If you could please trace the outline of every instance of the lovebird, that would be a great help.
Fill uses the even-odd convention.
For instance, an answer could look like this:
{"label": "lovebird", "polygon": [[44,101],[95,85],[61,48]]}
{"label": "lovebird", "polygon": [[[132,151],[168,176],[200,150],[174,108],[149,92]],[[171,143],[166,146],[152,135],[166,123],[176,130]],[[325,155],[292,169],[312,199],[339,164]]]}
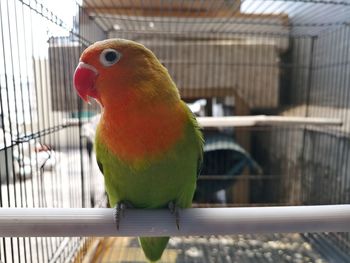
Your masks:
{"label": "lovebird", "polygon": [[[119,229],[120,213],[121,208],[128,207],[146,209],[153,209],[170,207],[173,212],[181,208],[187,208],[191,206],[196,186],[196,182],[203,156],[203,138],[200,129],[194,116],[185,103],[181,100],[177,87],[166,69],[152,52],[143,45],[133,41],[122,39],[107,39],[93,44],[83,51],[78,65],[74,74],[74,85],[78,94],[84,101],[88,102],[90,97],[96,99],[101,106],[101,118],[97,127],[94,146],[98,165],[104,176],[105,186],[110,205],[116,208],[116,222]],[[146,257],[151,261],[159,261],[170,237],[139,237],[139,241]],[[176,214],[176,223],[179,228],[179,218]]]}

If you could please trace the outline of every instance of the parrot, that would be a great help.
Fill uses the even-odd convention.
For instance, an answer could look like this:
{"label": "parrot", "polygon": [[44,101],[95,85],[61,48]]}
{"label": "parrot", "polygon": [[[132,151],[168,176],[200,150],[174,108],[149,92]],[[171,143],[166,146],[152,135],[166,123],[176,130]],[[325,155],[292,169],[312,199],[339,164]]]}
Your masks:
{"label": "parrot", "polygon": [[[98,166],[103,174],[106,193],[111,207],[115,207],[115,218],[119,230],[120,210],[126,207],[142,209],[156,209],[169,208],[172,212],[176,211],[176,224],[179,229],[179,209],[191,207],[197,179],[203,158],[203,135],[194,115],[180,97],[178,89],[165,66],[161,63],[153,52],[142,44],[131,40],[115,38],[95,42],[83,51],[73,77],[74,86],[79,96],[86,102],[94,98],[101,106],[101,117],[96,129],[94,147]],[[139,242],[144,254],[149,261],[154,262],[160,259],[169,241],[169,237],[139,237]]]}

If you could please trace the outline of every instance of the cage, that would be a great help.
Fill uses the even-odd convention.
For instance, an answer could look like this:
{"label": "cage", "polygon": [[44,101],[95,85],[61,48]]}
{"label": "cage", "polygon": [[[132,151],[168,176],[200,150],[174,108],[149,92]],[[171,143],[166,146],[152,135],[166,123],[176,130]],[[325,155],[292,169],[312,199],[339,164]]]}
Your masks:
{"label": "cage", "polygon": [[[142,43],[154,52],[176,83],[182,98],[198,117],[269,115],[284,117],[326,118],[339,121],[342,125],[311,124],[307,121],[298,123],[272,123],[203,128],[206,141],[203,171],[198,178],[198,188],[194,202],[194,207],[274,206],[348,204],[350,196],[349,154],[350,48],[350,2],[340,0],[166,0],[107,0],[56,1],[40,0],[0,0],[0,207],[64,207],[104,207],[106,203],[102,178],[97,167],[92,149],[94,132],[100,109],[96,103],[84,104],[73,91],[72,77],[82,51],[91,43],[107,38],[126,38]],[[322,233],[307,233],[190,237],[172,237],[162,260],[169,262],[350,262],[350,236],[348,232],[338,233],[326,232]],[[135,238],[47,237],[31,237],[9,238],[0,238],[0,262],[144,262],[144,257]]]}

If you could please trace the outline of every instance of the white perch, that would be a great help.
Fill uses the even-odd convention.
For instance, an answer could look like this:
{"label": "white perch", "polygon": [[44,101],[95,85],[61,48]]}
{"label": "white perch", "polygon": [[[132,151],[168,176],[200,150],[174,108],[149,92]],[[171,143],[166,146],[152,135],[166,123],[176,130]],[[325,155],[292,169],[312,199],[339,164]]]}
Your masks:
{"label": "white perch", "polygon": [[238,127],[261,126],[265,126],[272,125],[270,126],[287,125],[316,125],[339,126],[343,124],[342,120],[338,119],[328,118],[304,117],[275,116],[259,115],[254,116],[239,116],[217,117],[196,117],[201,127]]}
{"label": "white perch", "polygon": [[113,216],[113,209],[107,208],[0,208],[0,237],[36,237],[55,236],[59,237],[86,236],[162,236],[203,235],[222,235],[264,233],[311,232],[350,232],[350,205],[325,205],[320,206],[258,207],[236,208],[193,208],[180,210],[180,229],[177,229],[174,216],[167,210],[151,210],[127,209],[121,220],[119,230],[116,229]]}
{"label": "white perch", "polygon": [[[341,119],[333,118],[304,117],[281,116],[259,115],[250,115],[248,116],[237,116],[215,117],[196,117],[201,127],[238,127],[261,126],[269,126],[292,125],[309,125],[340,126],[344,123]],[[66,124],[71,125],[79,125],[79,120],[75,119],[66,119]],[[99,114],[92,120],[94,129],[99,120]],[[80,121],[83,123],[89,123],[89,120],[85,119]]]}

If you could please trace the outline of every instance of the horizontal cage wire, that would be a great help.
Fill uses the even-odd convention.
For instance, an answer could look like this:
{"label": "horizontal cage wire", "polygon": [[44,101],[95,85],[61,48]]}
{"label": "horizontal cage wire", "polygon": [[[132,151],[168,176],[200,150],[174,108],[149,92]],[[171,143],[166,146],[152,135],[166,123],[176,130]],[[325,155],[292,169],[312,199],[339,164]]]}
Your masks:
{"label": "horizontal cage wire", "polygon": [[[348,171],[350,143],[350,84],[350,2],[342,0],[131,0],[64,0],[60,1],[38,0],[7,0],[0,3],[0,208],[76,208],[103,208],[108,206],[103,179],[95,161],[94,136],[101,110],[97,103],[86,104],[76,95],[73,85],[73,74],[83,50],[92,43],[107,38],[123,38],[136,41],[151,49],[166,68],[176,84],[183,99],[198,118],[205,138],[203,163],[193,201],[194,208],[263,207],[279,206],[302,209],[306,206],[350,204],[350,175]],[[341,232],[293,233],[253,233],[200,236],[179,236],[171,238],[161,262],[350,262],[350,236],[345,222]],[[146,262],[135,237],[55,237],[29,235],[25,237],[0,237],[0,262]]]}

